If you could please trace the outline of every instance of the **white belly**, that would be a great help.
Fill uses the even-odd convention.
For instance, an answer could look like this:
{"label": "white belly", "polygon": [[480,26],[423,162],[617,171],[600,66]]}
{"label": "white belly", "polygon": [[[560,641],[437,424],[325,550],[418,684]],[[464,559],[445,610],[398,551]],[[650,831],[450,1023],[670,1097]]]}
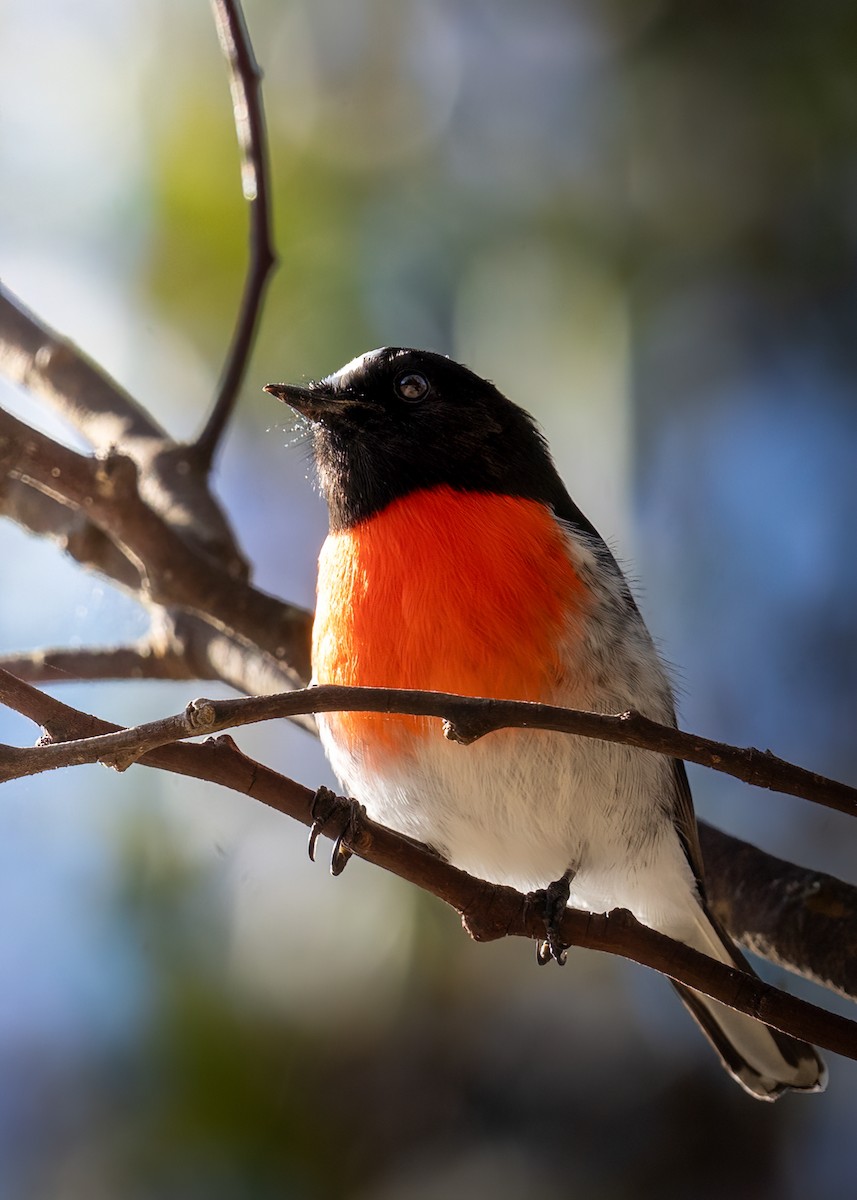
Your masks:
{"label": "white belly", "polygon": [[334,770],[349,793],[365,804],[372,819],[431,846],[454,864],[480,878],[528,891],[548,885],[570,868],[574,873],[569,903],[595,912],[626,906],[648,925],[663,928],[674,924],[693,889],[693,878],[671,820],[672,778],[670,760],[630,748],[550,732],[517,730],[497,731],[466,747],[443,738],[440,721],[431,721],[432,736],[425,737],[413,756],[366,770],[359,752],[343,751],[344,742],[335,736],[336,716],[328,715],[320,719],[323,741]]}

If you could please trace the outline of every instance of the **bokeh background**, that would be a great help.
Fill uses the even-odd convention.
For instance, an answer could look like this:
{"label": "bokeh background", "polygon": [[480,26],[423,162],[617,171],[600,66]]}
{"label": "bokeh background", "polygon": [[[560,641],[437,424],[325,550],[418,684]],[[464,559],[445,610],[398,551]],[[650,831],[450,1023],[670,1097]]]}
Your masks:
{"label": "bokeh background", "polygon": [[[259,388],[269,379],[314,377],[377,344],[422,344],[466,361],[539,417],[572,492],[632,573],[646,618],[676,671],[683,725],[716,738],[764,747],[846,781],[857,778],[853,701],[857,688],[857,340],[857,9],[834,0],[699,0],[470,0],[247,0],[246,14],[264,70],[281,262],[240,409],[219,463],[217,485],[265,588],[309,606],[325,520],[300,435]],[[94,767],[5,786],[0,807],[0,1190],[1,1200],[141,1200],[526,1198],[837,1197],[855,1192],[855,1064],[833,1060],[828,1095],[755,1105],[728,1081],[661,978],[578,951],[564,971],[538,969],[525,943],[474,947],[444,908],[356,861],[339,881],[306,861],[303,830],[235,795],[134,769],[121,777]],[[200,426],[228,339],[242,276],[246,236],[227,86],[207,6],[200,0],[0,0],[0,274],[25,302],[101,362],[178,436]],[[146,629],[143,612],[48,545],[0,524],[0,651],[132,640]],[[776,852],[854,879],[855,828],[843,817],[691,769],[699,809],[715,822]],[[149,684],[65,686],[68,701],[123,723],[160,716],[213,687]],[[241,731],[242,748],[311,785],[331,781],[318,746],[305,733],[281,726]],[[0,382],[1,403],[76,444],[32,399]],[[0,713],[0,739],[32,739],[25,721]],[[813,999],[811,987],[765,973]]]}

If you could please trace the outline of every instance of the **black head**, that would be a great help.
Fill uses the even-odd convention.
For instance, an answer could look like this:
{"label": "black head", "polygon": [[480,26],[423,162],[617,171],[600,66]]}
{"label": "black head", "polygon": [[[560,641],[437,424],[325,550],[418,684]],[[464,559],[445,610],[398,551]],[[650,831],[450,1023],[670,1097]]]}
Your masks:
{"label": "black head", "polygon": [[559,516],[594,534],[591,526],[571,502],[554,467],[546,442],[529,414],[506,398],[490,383],[459,364],[437,353],[403,348],[383,348],[364,354],[328,377],[305,387],[283,384],[268,385],[265,390],[292,406],[312,423],[314,452],[321,488],[329,506],[331,529],[348,528],[410,492],[445,485],[464,491],[493,492],[539,500],[552,506]]}

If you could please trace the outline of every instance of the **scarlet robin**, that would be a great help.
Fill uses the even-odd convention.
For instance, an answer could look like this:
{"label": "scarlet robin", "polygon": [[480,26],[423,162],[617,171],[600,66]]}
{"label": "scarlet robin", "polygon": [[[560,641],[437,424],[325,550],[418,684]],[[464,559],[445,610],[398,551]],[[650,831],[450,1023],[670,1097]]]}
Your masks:
{"label": "scarlet robin", "polygon": [[[657,721],[675,725],[674,701],[669,680],[623,575],[603,540],[567,493],[534,420],[487,381],[442,355],[409,349],[381,348],[357,358],[330,376],[306,387],[278,384],[266,388],[311,422],[318,477],[329,509],[330,531],[320,555],[312,666],[316,683],[414,688],[498,698],[532,700],[605,713],[634,709]],[[706,905],[700,846],[684,764],[648,751],[545,731],[506,729],[465,748],[442,737],[439,722],[405,716],[333,712],[319,717],[321,740],[342,787],[362,802],[373,819],[427,844],[466,872],[528,892],[547,888],[563,902],[597,913],[624,906],[645,924],[728,964],[749,968]],[[771,1101],[786,1090],[821,1091],[827,1075],[815,1049],[679,985],[676,990],[717,1051],[726,1069],[752,1096]]]}

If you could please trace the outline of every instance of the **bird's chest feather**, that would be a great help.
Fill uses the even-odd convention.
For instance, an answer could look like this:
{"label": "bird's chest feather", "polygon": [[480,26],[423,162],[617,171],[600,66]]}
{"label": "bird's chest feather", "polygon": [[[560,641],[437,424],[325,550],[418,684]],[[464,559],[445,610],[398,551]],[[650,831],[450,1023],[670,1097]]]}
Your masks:
{"label": "bird's chest feather", "polygon": [[[542,505],[515,499],[441,489],[400,500],[364,524],[327,538],[320,560],[318,604],[314,629],[314,673],[317,683],[418,688],[502,698],[540,700],[608,712],[636,706],[662,720],[669,711],[669,691],[642,622],[629,610],[620,588],[598,572],[594,559]],[[321,737],[334,770],[348,792],[363,801],[372,818],[430,845],[459,866],[483,878],[527,888],[546,884],[572,865],[577,869],[594,858],[611,878],[631,843],[638,847],[653,836],[649,811],[660,817],[659,797],[669,797],[668,761],[623,747],[541,731],[502,730],[466,748],[444,740],[438,721],[391,715],[332,713],[319,717]],[[583,872],[579,902],[595,909],[606,885]]]}
{"label": "bird's chest feather", "polygon": [[[320,555],[317,608],[313,639],[313,672],[318,683],[416,688],[502,698],[549,699],[568,675],[576,631],[583,628],[588,596],[569,556],[562,529],[546,506],[522,499],[439,488],[405,497],[354,528],[329,536]],[[424,728],[415,718],[350,714],[339,721],[340,731],[351,740],[376,739],[390,747],[405,733]]]}

